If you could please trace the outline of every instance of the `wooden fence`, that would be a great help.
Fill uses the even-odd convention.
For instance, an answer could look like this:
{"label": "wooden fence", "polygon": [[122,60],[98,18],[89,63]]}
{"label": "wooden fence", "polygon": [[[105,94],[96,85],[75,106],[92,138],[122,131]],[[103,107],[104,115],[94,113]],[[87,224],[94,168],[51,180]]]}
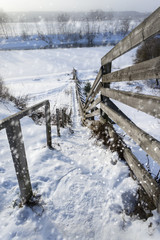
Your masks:
{"label": "wooden fence", "polygon": [[[71,119],[72,110],[70,110],[69,114],[66,113],[66,109],[62,108],[64,109],[56,109],[56,118],[57,132],[57,136],[59,137],[61,136],[60,131],[60,127],[64,128],[66,126],[71,125],[72,122]],[[70,127],[69,129],[71,129]]]}
{"label": "wooden fence", "polygon": [[12,156],[17,177],[21,195],[22,203],[24,204],[28,202],[33,195],[30,178],[29,173],[26,156],[25,150],[22,133],[21,128],[20,119],[28,115],[29,115],[33,114],[31,113],[44,106],[45,106],[46,131],[47,146],[51,149],[52,149],[51,131],[51,123],[50,108],[50,104],[48,100],[47,100],[33,106],[15,114],[8,117],[0,121],[0,130],[4,129],[5,127]]}
{"label": "wooden fence", "polygon": [[[24,204],[28,203],[33,195],[30,178],[29,173],[26,156],[21,127],[20,120],[21,119],[27,115],[34,119],[32,114],[36,115],[34,112],[40,108],[44,106],[45,106],[45,111],[44,115],[46,124],[46,135],[47,145],[49,149],[53,150],[52,144],[51,131],[51,121],[53,126],[54,125],[56,124],[57,128],[57,136],[60,137],[60,127],[64,127],[69,124],[71,124],[71,110],[69,114],[66,114],[66,109],[56,109],[56,115],[51,116],[50,109],[50,104],[48,100],[46,100],[26,109],[8,117],[4,119],[0,120],[0,130],[4,129],[5,128],[13,160],[17,178],[20,190],[22,203]],[[54,121],[53,117],[57,119]]]}
{"label": "wooden fence", "polygon": [[[160,164],[160,142],[145,132],[133,123],[110,99],[114,99],[120,102],[142,111],[155,117],[160,119],[160,98],[158,97],[136,93],[116,90],[110,88],[110,82],[117,82],[141,80],[156,79],[160,78],[160,57],[155,58],[123,69],[118,71],[112,72],[112,61],[135,47],[144,41],[160,32],[160,7],[138,26],[126,37],[121,41],[108,53],[101,59],[101,67],[89,93],[84,105],[79,94],[78,97],[82,121],[86,125],[90,125],[94,120],[94,116],[99,116],[99,120],[105,125],[107,122],[108,132],[111,138],[118,136],[110,122],[113,122],[120,126],[139,146],[159,164]],[[160,190],[159,186],[149,173],[140,163],[127,146],[125,146],[123,150],[123,157],[127,162],[130,168],[134,173],[137,179],[141,184],[157,208],[160,213]]]}

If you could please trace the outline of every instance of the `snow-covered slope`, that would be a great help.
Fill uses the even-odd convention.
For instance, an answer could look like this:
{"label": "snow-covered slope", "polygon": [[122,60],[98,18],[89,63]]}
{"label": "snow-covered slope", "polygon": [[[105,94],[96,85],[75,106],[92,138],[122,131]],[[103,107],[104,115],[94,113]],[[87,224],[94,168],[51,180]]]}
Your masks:
{"label": "snow-covered slope", "polygon": [[[21,120],[27,158],[33,190],[36,195],[41,195],[40,205],[32,207],[24,207],[20,208],[15,204],[19,196],[19,190],[6,136],[5,130],[0,131],[0,218],[1,222],[0,229],[0,239],[12,240],[35,240],[62,239],[71,240],[75,239],[84,240],[92,239],[97,240],[119,240],[124,239],[128,240],[149,239],[157,240],[160,236],[160,216],[153,210],[153,216],[146,221],[139,220],[136,216],[132,217],[126,215],[125,210],[131,211],[134,206],[136,192],[138,185],[133,179],[129,177],[129,170],[126,164],[118,159],[117,155],[112,153],[101,144],[97,144],[95,138],[91,137],[91,133],[89,129],[81,126],[80,121],[75,93],[75,88],[74,83],[71,79],[71,72],[73,67],[78,68],[81,79],[93,81],[100,64],[100,58],[105,54],[108,49],[101,47],[100,48],[80,49],[53,50],[0,52],[2,63],[0,66],[0,71],[6,84],[15,96],[28,94],[30,99],[29,104],[31,105],[44,99],[49,99],[51,102],[51,110],[65,105],[72,108],[73,115],[72,116],[73,121],[72,125],[73,133],[67,128],[61,130],[61,138],[56,137],[56,128],[52,125],[52,137],[54,150],[50,150],[46,148],[45,128],[44,124],[40,126],[34,124],[30,118],[26,117]],[[17,111],[13,105],[0,103],[0,119],[1,119]],[[50,68],[46,68],[49,64]]]}

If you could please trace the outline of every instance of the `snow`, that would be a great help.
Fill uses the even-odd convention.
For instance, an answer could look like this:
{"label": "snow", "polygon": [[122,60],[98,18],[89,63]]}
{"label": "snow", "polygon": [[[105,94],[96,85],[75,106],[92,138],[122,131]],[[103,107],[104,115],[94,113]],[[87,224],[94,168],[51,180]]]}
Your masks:
{"label": "snow", "polygon": [[[0,131],[0,210],[0,217],[1,221],[0,230],[0,239],[13,240],[27,239],[34,240],[42,240],[56,239],[71,240],[75,239],[84,240],[90,239],[115,240],[151,239],[156,240],[160,238],[160,218],[156,211],[153,211],[153,217],[149,217],[147,221],[139,220],[137,216],[130,216],[125,214],[125,210],[131,211],[134,207],[138,185],[129,175],[129,170],[125,162],[119,160],[116,153],[112,153],[100,143],[96,141],[89,130],[81,125],[75,91],[75,86],[73,81],[71,72],[74,67],[78,69],[80,79],[84,81],[88,80],[93,82],[100,65],[100,59],[112,47],[99,47],[95,48],[67,49],[16,51],[1,51],[0,56],[1,60],[0,71],[5,83],[14,96],[20,96],[27,94],[29,98],[29,106],[49,98],[51,104],[51,111],[64,106],[72,109],[72,127],[73,133],[67,128],[61,130],[61,138],[57,137],[56,132],[56,127],[52,125],[52,138],[54,150],[49,150],[46,146],[45,125],[35,125],[31,119],[27,117],[21,119],[22,129],[31,181],[34,193],[41,196],[39,205],[30,207],[24,206],[20,208],[16,205],[19,198],[19,189],[6,135],[5,130]],[[12,104],[0,102],[0,120],[18,111]],[[130,55],[119,64],[114,63],[114,68],[122,67],[131,61],[132,55]],[[158,130],[159,122],[155,121],[148,130],[158,135]],[[142,125],[147,126],[140,117],[137,121]]]}

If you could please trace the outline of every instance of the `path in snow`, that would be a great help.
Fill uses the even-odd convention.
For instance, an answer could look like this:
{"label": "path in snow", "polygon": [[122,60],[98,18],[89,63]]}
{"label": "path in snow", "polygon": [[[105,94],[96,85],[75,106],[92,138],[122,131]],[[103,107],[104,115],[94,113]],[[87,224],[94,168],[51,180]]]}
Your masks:
{"label": "path in snow", "polygon": [[[61,156],[57,157],[59,164],[56,167],[56,180],[54,183],[54,191],[49,193],[49,198],[53,204],[50,203],[55,210],[55,220],[56,225],[66,239],[107,239],[106,236],[110,235],[110,239],[118,239],[117,237],[124,234],[123,228],[129,223],[126,224],[124,218],[124,205],[127,204],[128,197],[132,206],[136,186],[135,182],[129,177],[128,167],[123,163],[119,161],[116,165],[112,165],[111,161],[114,157],[112,153],[101,146],[97,146],[95,143],[95,139],[90,138],[90,131],[80,125],[80,119],[78,115],[77,103],[76,99],[74,85],[73,88],[73,126],[74,134],[72,135],[67,134],[58,140],[61,148]],[[65,168],[69,169],[65,172]]]}

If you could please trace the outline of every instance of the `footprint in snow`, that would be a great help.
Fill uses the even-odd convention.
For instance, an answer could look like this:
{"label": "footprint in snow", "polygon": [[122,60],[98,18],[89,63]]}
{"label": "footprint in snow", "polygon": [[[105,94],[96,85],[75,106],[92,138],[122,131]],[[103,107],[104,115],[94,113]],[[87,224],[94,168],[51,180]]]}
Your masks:
{"label": "footprint in snow", "polygon": [[33,79],[33,81],[40,81],[42,79],[40,78],[35,78],[37,79]]}
{"label": "footprint in snow", "polygon": [[15,183],[10,180],[6,181],[5,180],[2,184],[3,187],[7,189],[10,189],[16,185]]}
{"label": "footprint in snow", "polygon": [[5,169],[4,168],[0,168],[0,173],[5,173]]}

